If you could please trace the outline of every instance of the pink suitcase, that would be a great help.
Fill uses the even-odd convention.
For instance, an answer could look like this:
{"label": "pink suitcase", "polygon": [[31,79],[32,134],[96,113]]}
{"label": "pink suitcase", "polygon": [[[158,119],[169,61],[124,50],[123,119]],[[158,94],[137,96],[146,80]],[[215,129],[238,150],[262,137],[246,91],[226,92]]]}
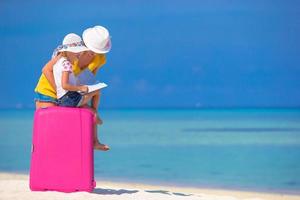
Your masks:
{"label": "pink suitcase", "polygon": [[81,108],[50,107],[43,109],[38,109],[35,113],[34,120],[33,139],[30,172],[30,189],[33,191],[41,191],[52,190],[66,192],[83,191],[92,192],[96,185],[94,178],[93,136],[94,116],[90,110]]}

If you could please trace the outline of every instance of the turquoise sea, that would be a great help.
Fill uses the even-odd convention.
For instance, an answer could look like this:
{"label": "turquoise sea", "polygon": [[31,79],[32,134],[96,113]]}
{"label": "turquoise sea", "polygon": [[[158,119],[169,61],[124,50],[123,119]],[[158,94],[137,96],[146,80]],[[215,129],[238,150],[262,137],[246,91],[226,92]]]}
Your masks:
{"label": "turquoise sea", "polygon": [[[299,193],[300,189],[300,109],[143,109],[123,109],[121,110],[102,110],[101,114],[104,124],[98,130],[103,143],[109,144],[112,149],[108,152],[95,152],[95,175],[98,180],[102,179],[117,181],[126,181],[191,186],[276,192],[283,191],[289,193]],[[30,164],[30,151],[31,147],[33,110],[0,110],[0,171],[28,173]]]}

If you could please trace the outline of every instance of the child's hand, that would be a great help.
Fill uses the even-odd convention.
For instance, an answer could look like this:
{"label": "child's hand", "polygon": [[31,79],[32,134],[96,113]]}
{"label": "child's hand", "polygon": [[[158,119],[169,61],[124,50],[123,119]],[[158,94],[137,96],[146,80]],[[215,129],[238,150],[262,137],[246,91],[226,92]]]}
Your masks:
{"label": "child's hand", "polygon": [[88,93],[88,87],[85,85],[81,85],[83,86],[79,86],[79,91],[83,92],[84,93]]}

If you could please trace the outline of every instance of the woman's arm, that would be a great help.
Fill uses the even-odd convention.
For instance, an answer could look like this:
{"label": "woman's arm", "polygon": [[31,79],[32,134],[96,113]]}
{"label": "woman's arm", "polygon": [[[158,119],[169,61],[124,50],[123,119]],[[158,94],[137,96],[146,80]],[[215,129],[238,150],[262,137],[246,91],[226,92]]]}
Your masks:
{"label": "woman's arm", "polygon": [[56,86],[53,73],[53,67],[56,62],[61,58],[61,55],[59,55],[49,61],[44,67],[43,66],[42,72],[45,76],[48,81],[54,90],[56,90]]}
{"label": "woman's arm", "polygon": [[62,88],[65,90],[71,91],[75,91],[88,92],[88,87],[85,85],[77,86],[69,84],[69,73],[71,73],[67,71],[63,71],[62,74]]}

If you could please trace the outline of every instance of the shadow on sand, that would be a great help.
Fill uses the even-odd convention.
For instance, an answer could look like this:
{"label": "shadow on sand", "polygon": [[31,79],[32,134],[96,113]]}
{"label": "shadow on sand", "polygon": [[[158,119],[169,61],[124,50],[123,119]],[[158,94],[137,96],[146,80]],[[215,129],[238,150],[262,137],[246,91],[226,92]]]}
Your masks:
{"label": "shadow on sand", "polygon": [[192,194],[177,193],[172,192],[164,190],[145,190],[146,192],[151,193],[157,193],[169,195],[186,196],[192,196]]}
{"label": "shadow on sand", "polygon": [[[113,189],[109,189],[95,188],[93,192],[93,193],[103,195],[118,195],[127,194],[131,194],[139,192],[139,190],[131,190],[121,189],[117,190]],[[168,195],[186,196],[192,196],[192,194],[188,194],[172,192],[164,190],[145,190],[145,192],[152,193],[156,193]]]}
{"label": "shadow on sand", "polygon": [[137,190],[129,190],[121,189],[119,190],[109,189],[95,188],[93,192],[93,193],[97,194],[106,195],[115,195],[130,194],[136,193],[139,191]]}

